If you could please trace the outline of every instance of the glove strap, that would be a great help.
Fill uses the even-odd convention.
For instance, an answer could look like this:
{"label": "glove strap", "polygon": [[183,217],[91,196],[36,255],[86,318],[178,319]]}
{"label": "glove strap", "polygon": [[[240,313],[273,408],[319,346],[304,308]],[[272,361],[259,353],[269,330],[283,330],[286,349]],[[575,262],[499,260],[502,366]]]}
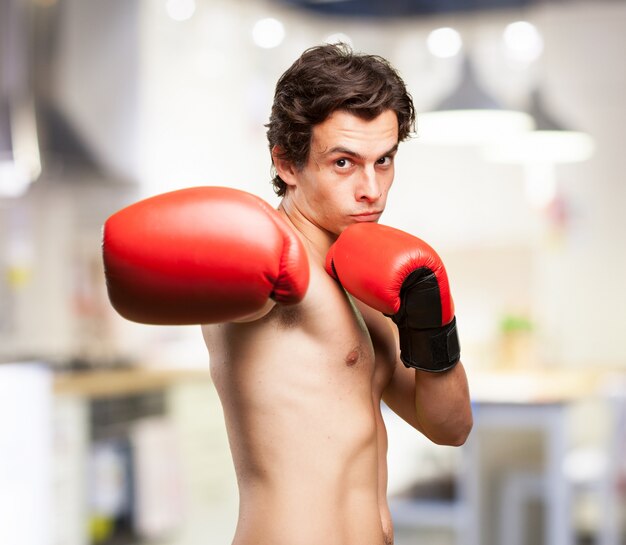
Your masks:
{"label": "glove strap", "polygon": [[413,329],[405,326],[399,327],[400,355],[401,360],[406,367],[432,372],[443,372],[452,368],[460,361],[460,346],[456,324],[456,316],[452,321],[446,325],[441,327],[428,329]]}

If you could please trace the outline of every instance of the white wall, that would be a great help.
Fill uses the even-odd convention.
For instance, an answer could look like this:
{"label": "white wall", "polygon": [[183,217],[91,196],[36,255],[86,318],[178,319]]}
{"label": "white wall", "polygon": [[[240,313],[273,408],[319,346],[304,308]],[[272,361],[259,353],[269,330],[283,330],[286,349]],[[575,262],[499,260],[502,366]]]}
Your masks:
{"label": "white wall", "polygon": [[561,11],[553,10],[542,14],[547,36],[544,75],[551,105],[576,127],[582,127],[596,139],[597,152],[590,161],[579,166],[561,167],[560,175],[563,191],[572,209],[570,223],[561,243],[555,247],[545,243],[540,246],[536,265],[535,284],[535,300],[539,315],[545,325],[545,343],[546,357],[566,364],[626,364],[626,351],[621,340],[626,322],[626,288],[623,280],[626,276],[626,218],[623,212],[626,205],[626,188],[624,182],[626,159],[621,141],[626,119],[626,73],[621,52],[626,51],[626,4],[609,2],[585,4]]}

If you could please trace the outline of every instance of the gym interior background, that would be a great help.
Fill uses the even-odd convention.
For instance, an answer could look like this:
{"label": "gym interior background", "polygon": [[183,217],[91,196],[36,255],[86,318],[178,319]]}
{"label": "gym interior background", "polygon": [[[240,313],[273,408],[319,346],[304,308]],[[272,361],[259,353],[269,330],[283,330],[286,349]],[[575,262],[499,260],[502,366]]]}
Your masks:
{"label": "gym interior background", "polygon": [[237,490],[220,408],[210,381],[207,356],[199,328],[140,326],[119,318],[107,303],[100,253],[101,226],[110,213],[144,196],[193,185],[226,185],[250,191],[275,204],[264,130],[276,79],[305,48],[326,41],[345,41],[358,50],[388,57],[407,82],[418,112],[418,135],[400,147],[395,183],[383,221],[426,239],[441,253],[451,279],[474,406],[475,427],[468,443],[458,450],[429,444],[388,413],[390,490],[398,544],[623,544],[626,502],[626,351],[623,340],[626,323],[626,194],[623,132],[626,125],[626,3],[616,0],[493,1],[47,0],[0,0],[0,544],[31,545],[141,544],[186,545],[230,543],[237,515]]}

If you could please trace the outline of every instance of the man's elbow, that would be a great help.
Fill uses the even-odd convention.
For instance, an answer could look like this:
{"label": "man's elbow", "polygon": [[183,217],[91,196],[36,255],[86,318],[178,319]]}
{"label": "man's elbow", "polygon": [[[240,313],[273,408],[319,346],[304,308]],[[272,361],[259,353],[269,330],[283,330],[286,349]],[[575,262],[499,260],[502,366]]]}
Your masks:
{"label": "man's elbow", "polygon": [[459,447],[465,444],[470,434],[473,427],[473,419],[471,415],[463,421],[456,424],[454,428],[450,429],[445,433],[432,434],[430,438],[435,443],[442,446],[448,446]]}
{"label": "man's elbow", "polygon": [[457,433],[448,444],[449,446],[458,447],[464,445],[468,438],[471,432],[473,426],[473,422],[470,422],[464,426],[462,430]]}

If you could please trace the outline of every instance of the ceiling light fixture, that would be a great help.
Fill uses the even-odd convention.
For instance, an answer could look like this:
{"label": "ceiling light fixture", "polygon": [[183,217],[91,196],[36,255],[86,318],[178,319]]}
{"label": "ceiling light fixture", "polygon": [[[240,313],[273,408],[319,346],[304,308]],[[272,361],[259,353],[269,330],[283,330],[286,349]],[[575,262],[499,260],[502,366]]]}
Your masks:
{"label": "ceiling light fixture", "polygon": [[195,0],[168,0],[166,3],[166,10],[168,14],[173,20],[181,22],[190,19],[195,12],[196,8]]}
{"label": "ceiling light fixture", "polygon": [[418,133],[420,140],[425,143],[443,145],[482,145],[488,142],[501,139],[508,135],[531,130],[535,126],[532,117],[524,112],[504,109],[495,98],[485,91],[479,83],[470,59],[466,56],[463,60],[460,82],[452,92],[432,110],[418,115]]}
{"label": "ceiling light fixture", "polygon": [[450,58],[455,56],[462,50],[462,39],[460,34],[455,29],[448,27],[444,27],[433,30],[427,37],[427,48],[432,55],[439,58]]}
{"label": "ceiling light fixture", "polygon": [[518,21],[508,24],[503,33],[503,38],[508,55],[515,60],[529,63],[535,61],[541,56],[543,49],[543,39],[538,29],[532,24],[526,21]]}
{"label": "ceiling light fixture", "polygon": [[522,165],[525,169],[527,198],[533,206],[541,208],[550,203],[556,195],[557,189],[556,185],[555,166],[559,164],[575,163],[588,160],[594,154],[595,144],[590,135],[584,132],[569,130],[561,122],[556,120],[546,107],[540,91],[536,88],[531,94],[529,112],[535,120],[537,129],[523,134],[519,134],[485,146],[483,150],[485,158],[491,162]]}
{"label": "ceiling light fixture", "polygon": [[262,48],[267,49],[275,48],[281,44],[285,36],[285,32],[283,24],[276,19],[271,17],[262,19],[256,22],[253,28],[252,33],[253,40],[256,45]]}
{"label": "ceiling light fixture", "polygon": [[41,175],[41,163],[34,109],[32,101],[26,101],[15,107],[8,99],[0,101],[0,197],[18,197],[26,192],[31,182],[35,181]]}

